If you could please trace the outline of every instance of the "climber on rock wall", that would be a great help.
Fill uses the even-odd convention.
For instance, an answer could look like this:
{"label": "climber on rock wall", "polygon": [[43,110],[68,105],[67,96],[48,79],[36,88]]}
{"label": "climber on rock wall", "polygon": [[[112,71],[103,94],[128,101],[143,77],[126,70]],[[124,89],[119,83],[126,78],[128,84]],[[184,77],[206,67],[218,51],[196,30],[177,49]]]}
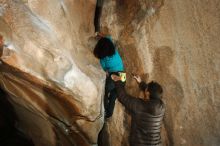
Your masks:
{"label": "climber on rock wall", "polygon": [[132,120],[131,121],[130,143],[130,146],[161,146],[161,140],[160,131],[165,111],[165,106],[162,100],[161,101],[163,91],[161,86],[156,82],[151,82],[147,84],[143,82],[139,76],[133,76],[139,84],[140,89],[145,92],[144,93],[144,98],[136,98],[131,96],[126,93],[123,82],[121,82],[121,77],[116,75],[111,75],[112,79],[115,81],[115,85],[118,96],[118,100],[130,111]]}
{"label": "climber on rock wall", "polygon": [[100,18],[102,13],[103,1],[105,0],[97,0],[96,4],[95,15],[94,19],[95,33],[98,34],[96,33],[100,32]]}
{"label": "climber on rock wall", "polygon": [[96,58],[100,59],[100,63],[103,69],[106,73],[106,77],[105,92],[104,100],[105,114],[105,118],[108,118],[112,116],[114,109],[116,97],[117,96],[113,80],[111,79],[111,75],[113,74],[120,75],[123,77],[123,81],[125,81],[125,73],[123,73],[124,69],[123,61],[122,60],[117,49],[114,44],[112,40],[111,36],[106,36],[99,34],[100,39],[98,41],[93,52]]}

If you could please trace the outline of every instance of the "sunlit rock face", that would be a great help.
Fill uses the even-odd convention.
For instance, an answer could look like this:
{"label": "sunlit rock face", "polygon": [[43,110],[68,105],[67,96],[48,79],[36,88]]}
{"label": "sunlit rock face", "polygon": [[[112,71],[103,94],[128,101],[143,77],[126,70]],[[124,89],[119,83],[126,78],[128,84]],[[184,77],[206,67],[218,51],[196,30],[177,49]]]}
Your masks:
{"label": "sunlit rock face", "polygon": [[[216,146],[220,145],[220,122],[220,113],[219,103],[220,91],[219,93],[220,79],[219,69],[220,63],[220,43],[219,39],[220,29],[220,3],[218,0],[210,1],[197,1],[185,0],[183,1],[169,0],[162,1],[158,0],[141,0],[137,1],[129,0],[106,0],[102,20],[102,27],[103,31],[109,31],[118,42],[119,50],[123,57],[127,72],[137,72],[141,74],[150,73],[150,80],[155,80],[162,84],[164,91],[164,100],[166,104],[166,114],[164,124],[164,128],[162,131],[163,145],[180,146],[180,145],[189,146]],[[109,135],[109,142],[111,146],[128,145],[128,140],[130,121],[127,112],[123,110],[123,106],[117,102],[115,111],[113,117],[106,126],[106,130]],[[137,85],[128,73],[127,87],[127,91],[133,95],[138,96]]]}
{"label": "sunlit rock face", "polygon": [[[105,75],[98,62],[91,53],[95,43],[93,36],[94,32],[93,20],[96,0],[0,0],[0,32],[4,37],[6,46],[1,57],[0,72],[0,86],[9,94],[8,98],[14,106],[19,120],[17,127],[33,139],[36,146],[74,145],[79,146],[89,146],[97,143],[98,134],[103,124],[103,110],[102,101]],[[164,91],[164,100],[166,104],[166,115],[162,132],[163,145],[178,146],[220,146],[220,126],[220,91],[219,69],[220,63],[220,43],[219,39],[220,29],[220,0],[204,1],[194,1],[186,0],[182,1],[170,0],[105,0],[101,21],[101,32],[112,34],[113,38],[116,43],[125,65],[127,73],[127,92],[135,96],[142,96],[135,81],[131,77],[130,73],[140,73],[144,79],[147,73],[151,74],[149,80],[155,80],[162,84]],[[99,146],[129,146],[130,115],[117,100],[113,117],[106,122],[99,138]]]}
{"label": "sunlit rock face", "polygon": [[0,32],[4,39],[6,45],[3,49],[3,55],[1,56],[0,75],[0,83],[1,87],[10,94],[9,98],[14,106],[19,119],[17,127],[25,132],[28,136],[32,138],[36,146],[74,145],[79,146],[86,146],[96,144],[98,134],[103,124],[102,96],[103,92],[105,75],[98,64],[98,60],[93,57],[91,48],[95,46],[92,37],[94,32],[93,23],[93,18],[96,0],[81,1],[61,0],[26,0],[0,0]]}

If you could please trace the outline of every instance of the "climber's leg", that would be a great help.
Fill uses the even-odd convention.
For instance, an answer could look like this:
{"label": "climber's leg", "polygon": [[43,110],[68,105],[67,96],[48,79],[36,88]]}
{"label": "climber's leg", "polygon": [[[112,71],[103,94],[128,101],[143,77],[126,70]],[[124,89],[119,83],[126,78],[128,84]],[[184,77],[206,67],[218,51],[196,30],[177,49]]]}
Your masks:
{"label": "climber's leg", "polygon": [[107,114],[108,113],[109,105],[109,99],[110,93],[115,87],[114,83],[111,78],[110,76],[106,78],[105,91],[104,99],[104,103],[105,113]]}
{"label": "climber's leg", "polygon": [[100,18],[102,13],[103,1],[105,0],[97,0],[95,12],[94,23],[95,28],[95,32],[100,32]]}
{"label": "climber's leg", "polygon": [[108,108],[106,110],[106,118],[108,118],[112,116],[113,114],[114,109],[115,105],[115,102],[117,95],[116,89],[113,89],[110,93],[110,94],[108,98]]}

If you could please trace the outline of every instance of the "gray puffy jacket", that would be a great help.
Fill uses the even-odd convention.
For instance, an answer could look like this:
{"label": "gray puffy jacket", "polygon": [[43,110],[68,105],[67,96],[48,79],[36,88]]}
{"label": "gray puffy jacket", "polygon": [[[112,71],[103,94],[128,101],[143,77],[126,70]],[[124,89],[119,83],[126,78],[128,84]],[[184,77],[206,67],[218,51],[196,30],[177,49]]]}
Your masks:
{"label": "gray puffy jacket", "polygon": [[161,138],[160,133],[162,122],[164,116],[165,110],[165,106],[162,100],[160,99],[150,99],[149,101],[145,101],[141,99],[133,97],[127,94],[124,88],[124,86],[122,82],[117,82],[115,83],[118,96],[118,100],[130,111],[132,120],[131,123],[130,142],[130,146],[156,146],[160,144],[161,144]]}

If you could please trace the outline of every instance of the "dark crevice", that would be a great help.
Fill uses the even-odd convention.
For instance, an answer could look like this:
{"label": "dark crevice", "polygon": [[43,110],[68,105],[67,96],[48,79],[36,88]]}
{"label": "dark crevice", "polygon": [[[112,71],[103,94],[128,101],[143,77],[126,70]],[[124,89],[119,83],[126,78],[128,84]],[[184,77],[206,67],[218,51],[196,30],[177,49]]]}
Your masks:
{"label": "dark crevice", "polygon": [[110,141],[108,140],[110,140],[109,136],[108,127],[107,123],[105,122],[102,129],[99,134],[98,137],[98,146],[110,146]]}
{"label": "dark crevice", "polygon": [[31,139],[29,138],[23,133],[17,129],[16,129],[15,125],[17,120],[17,116],[16,115],[13,107],[9,101],[7,99],[7,95],[0,87],[0,145],[3,146],[34,146],[34,145]]}
{"label": "dark crevice", "polygon": [[100,32],[100,19],[102,12],[102,11],[104,0],[97,0],[95,12],[94,23],[95,28],[95,32]]}

